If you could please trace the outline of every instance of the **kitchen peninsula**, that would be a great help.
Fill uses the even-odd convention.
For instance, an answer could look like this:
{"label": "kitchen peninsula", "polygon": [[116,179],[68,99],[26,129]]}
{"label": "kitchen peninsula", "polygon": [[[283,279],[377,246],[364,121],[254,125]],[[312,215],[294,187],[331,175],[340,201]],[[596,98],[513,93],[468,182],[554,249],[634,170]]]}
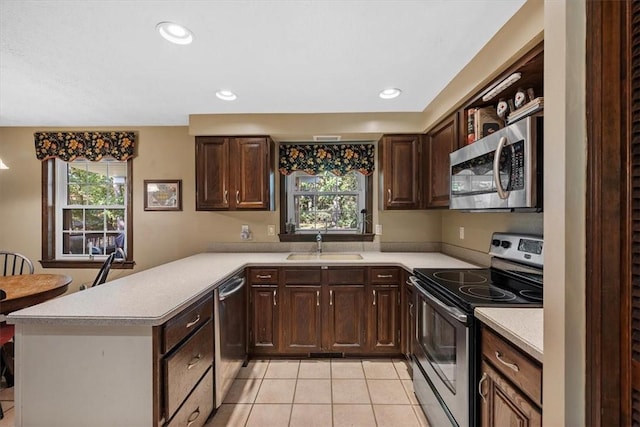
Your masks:
{"label": "kitchen peninsula", "polygon": [[[16,324],[16,426],[49,426],[53,422],[66,426],[159,425],[181,416],[181,409],[167,409],[173,398],[167,378],[172,372],[161,361],[180,353],[179,349],[172,352],[167,343],[172,330],[184,320],[187,330],[191,320],[199,319],[193,334],[198,345],[197,337],[210,335],[210,305],[212,291],[226,279],[248,267],[339,266],[398,266],[410,271],[414,268],[474,268],[472,264],[438,253],[361,252],[362,260],[331,260],[307,259],[299,261],[286,260],[289,253],[203,253],[179,260],[115,280],[99,287],[76,293],[13,313],[9,317],[9,321]],[[199,392],[212,396],[203,383],[211,384],[210,373],[204,373],[187,400]],[[201,414],[198,409],[185,415],[185,419],[206,419],[209,413]],[[199,357],[189,362],[189,366],[197,366]],[[193,341],[187,338],[185,345]]]}

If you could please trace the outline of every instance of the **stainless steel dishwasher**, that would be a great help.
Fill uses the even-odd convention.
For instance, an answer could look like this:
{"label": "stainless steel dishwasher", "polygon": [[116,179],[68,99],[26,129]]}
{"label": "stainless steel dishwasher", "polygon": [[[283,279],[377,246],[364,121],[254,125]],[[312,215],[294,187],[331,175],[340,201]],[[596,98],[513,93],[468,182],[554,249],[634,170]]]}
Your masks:
{"label": "stainless steel dishwasher", "polygon": [[215,372],[215,408],[219,407],[222,403],[238,372],[247,359],[246,321],[247,317],[247,294],[246,290],[244,272],[240,272],[226,281],[214,291],[214,299],[215,303],[214,316],[215,338],[214,336],[215,348],[214,368]]}

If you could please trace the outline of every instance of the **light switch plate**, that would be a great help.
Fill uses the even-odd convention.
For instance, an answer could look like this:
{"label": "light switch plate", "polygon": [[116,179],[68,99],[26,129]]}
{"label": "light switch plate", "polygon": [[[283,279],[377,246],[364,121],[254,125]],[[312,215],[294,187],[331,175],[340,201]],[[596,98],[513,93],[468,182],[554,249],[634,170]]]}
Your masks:
{"label": "light switch plate", "polygon": [[459,238],[460,240],[464,240],[465,236],[465,234],[464,227],[459,227]]}
{"label": "light switch plate", "polygon": [[375,234],[378,235],[382,235],[382,224],[376,224],[375,229]]}
{"label": "light switch plate", "polygon": [[267,232],[268,236],[274,236],[275,234],[275,225],[268,225],[268,229]]}

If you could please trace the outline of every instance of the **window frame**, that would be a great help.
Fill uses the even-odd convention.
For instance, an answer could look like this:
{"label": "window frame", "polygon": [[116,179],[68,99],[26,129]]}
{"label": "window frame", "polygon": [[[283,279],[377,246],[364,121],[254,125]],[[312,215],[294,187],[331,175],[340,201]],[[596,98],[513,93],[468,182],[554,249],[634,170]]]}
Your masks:
{"label": "window frame", "polygon": [[[42,190],[42,251],[40,263],[45,268],[100,268],[104,262],[104,256],[97,256],[92,259],[62,259],[56,258],[56,215],[57,209],[56,204],[57,184],[57,169],[55,159],[51,158],[42,162],[42,178],[41,182]],[[127,166],[127,182],[125,188],[126,217],[125,221],[126,233],[126,261],[114,263],[111,268],[132,269],[135,264],[133,260],[133,209],[132,205],[133,173],[133,158],[126,160]]]}
{"label": "window frame", "polygon": [[[311,241],[315,241],[317,232],[298,232],[291,234],[285,233],[289,209],[288,203],[287,180],[285,175],[281,174],[279,183],[280,193],[279,197],[280,201],[280,232],[279,237],[280,241],[300,242]],[[323,241],[345,241],[349,242],[368,241],[373,241],[375,236],[372,232],[372,221],[365,222],[365,233],[337,231],[328,230],[327,232],[322,231]],[[365,176],[364,183],[365,207],[368,217],[372,219],[373,211],[373,174]]]}
{"label": "window frame", "polygon": [[[346,191],[342,192],[338,191],[309,191],[295,190],[295,176],[303,176],[314,177],[321,174],[310,175],[300,171],[296,171],[285,177],[285,182],[287,182],[287,217],[290,219],[295,217],[295,208],[291,203],[296,196],[327,196],[350,195],[354,195],[358,198],[357,215],[359,221],[360,211],[366,208],[366,202],[367,198],[366,191],[366,180],[364,175],[354,171],[349,173],[354,173],[358,182],[359,189],[354,191]],[[296,233],[312,233],[315,235],[319,231],[324,233],[347,234],[358,234],[360,229],[359,227],[345,230],[329,229],[296,229]],[[328,170],[323,173],[331,173]]]}

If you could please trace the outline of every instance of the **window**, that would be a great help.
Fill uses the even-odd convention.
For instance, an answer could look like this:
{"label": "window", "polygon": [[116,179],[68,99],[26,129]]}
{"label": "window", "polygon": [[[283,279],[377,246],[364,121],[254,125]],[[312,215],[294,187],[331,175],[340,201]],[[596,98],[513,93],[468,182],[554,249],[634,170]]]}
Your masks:
{"label": "window", "polygon": [[77,160],[68,162],[58,159],[51,159],[43,161],[43,236],[42,265],[46,268],[58,267],[73,268],[99,267],[106,256],[121,247],[126,253],[126,268],[132,268],[132,229],[131,192],[132,160],[120,161],[106,157],[99,161]]}
{"label": "window", "polygon": [[66,162],[56,159],[57,176],[56,207],[56,259],[79,259],[96,256],[106,256],[121,247],[126,253],[126,232],[125,228],[126,204],[127,164],[123,162],[107,159],[96,162],[81,160]]}
{"label": "window", "polygon": [[330,172],[323,172],[317,175],[311,175],[298,171],[286,176],[287,188],[287,213],[289,228],[292,223],[296,232],[315,232],[324,230],[328,232],[353,233],[362,232],[362,212],[366,205],[365,176],[356,172],[351,172],[342,176],[337,176]]}

